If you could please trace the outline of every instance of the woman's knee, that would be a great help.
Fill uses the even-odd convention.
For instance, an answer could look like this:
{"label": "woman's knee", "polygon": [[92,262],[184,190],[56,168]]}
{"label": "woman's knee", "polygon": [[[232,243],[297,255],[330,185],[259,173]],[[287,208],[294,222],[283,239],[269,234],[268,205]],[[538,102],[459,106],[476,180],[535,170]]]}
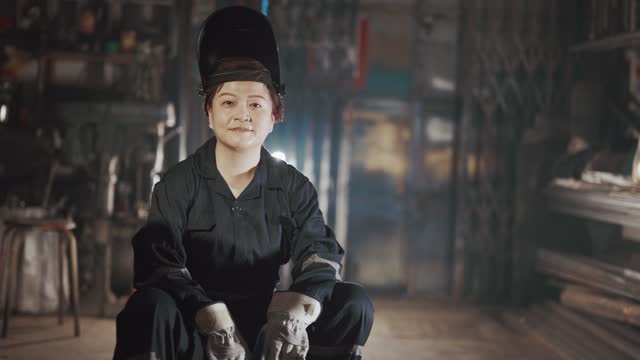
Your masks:
{"label": "woman's knee", "polygon": [[143,321],[152,319],[140,319],[140,317],[152,317],[163,316],[174,317],[177,307],[175,300],[166,291],[156,288],[151,287],[138,290],[132,294],[130,296],[124,308],[118,316],[117,320],[121,322],[125,318],[135,317],[137,321],[141,320]]}
{"label": "woman's knee", "polygon": [[[151,353],[163,354],[166,349],[166,344],[174,344],[180,340],[173,338],[177,331],[178,327],[183,326],[180,314],[175,301],[168,293],[160,289],[151,287],[138,290],[130,296],[124,308],[118,315],[116,321],[116,346],[113,359],[128,359],[134,355],[144,354],[148,357]],[[168,357],[160,354],[158,357],[163,359]]]}
{"label": "woman's knee", "polygon": [[355,283],[345,282],[341,283],[337,283],[334,289],[333,297],[342,302],[343,310],[346,314],[345,315],[355,318],[364,319],[371,321],[373,320],[374,306],[368,294],[363,286]]}

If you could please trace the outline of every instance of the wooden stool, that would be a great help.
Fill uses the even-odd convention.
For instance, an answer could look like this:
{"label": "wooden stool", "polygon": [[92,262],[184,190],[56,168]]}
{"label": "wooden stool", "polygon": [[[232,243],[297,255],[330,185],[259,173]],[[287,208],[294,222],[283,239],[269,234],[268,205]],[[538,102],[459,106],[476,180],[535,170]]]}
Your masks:
{"label": "wooden stool", "polygon": [[58,320],[59,324],[63,324],[65,302],[63,285],[64,269],[63,261],[65,248],[69,249],[67,261],[69,273],[69,284],[70,291],[69,298],[74,318],[75,334],[77,338],[80,334],[78,307],[78,299],[79,295],[78,284],[78,268],[76,239],[71,230],[75,228],[75,224],[72,220],[64,219],[12,219],[4,221],[5,229],[1,241],[2,249],[0,253],[0,282],[6,290],[2,338],[7,337],[9,319],[12,308],[12,301],[15,295],[18,273],[18,266],[20,250],[24,243],[25,238],[24,234],[28,231],[36,229],[43,231],[53,231],[58,233],[59,247],[59,299]]}

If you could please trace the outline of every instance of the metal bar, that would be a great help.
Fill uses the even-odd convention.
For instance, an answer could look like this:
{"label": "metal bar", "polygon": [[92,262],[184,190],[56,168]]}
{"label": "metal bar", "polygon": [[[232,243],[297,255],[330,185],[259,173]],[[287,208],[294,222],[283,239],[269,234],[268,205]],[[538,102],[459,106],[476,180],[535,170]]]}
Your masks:
{"label": "metal bar", "polygon": [[597,360],[602,358],[594,354],[593,349],[586,350],[582,339],[578,338],[559,323],[553,320],[553,316],[549,316],[549,311],[540,306],[534,306],[530,311],[530,315],[528,319],[537,333],[551,343],[555,344],[555,347],[563,349],[567,353],[574,359],[588,360],[591,359]]}
{"label": "metal bar", "polygon": [[536,267],[539,271],[565,279],[583,284],[617,295],[640,301],[640,284],[636,281],[612,274],[591,265],[579,262],[558,254],[554,254],[546,250],[539,249]]}
{"label": "metal bar", "polygon": [[608,331],[625,340],[630,343],[640,347],[640,333],[638,333],[637,329],[625,324],[607,319],[595,317],[591,320],[604,328]]}
{"label": "metal bar", "polygon": [[547,323],[550,327],[554,327],[579,344],[581,352],[584,352],[581,358],[587,354],[595,356],[598,359],[610,358],[615,359],[626,359],[625,354],[599,337],[580,326],[576,326],[575,322],[569,321],[564,317],[560,315],[551,307],[549,303],[537,306],[544,312],[547,319]]}
{"label": "metal bar", "polygon": [[622,278],[624,283],[628,282],[630,286],[635,286],[640,287],[640,273],[634,270],[599,261],[584,256],[561,254],[545,249],[538,249],[538,256],[544,261],[550,263],[554,263],[562,266],[563,264],[570,268],[576,268],[581,266],[597,272],[602,275],[611,276],[610,280],[617,282],[621,281],[618,277]]}
{"label": "metal bar", "polygon": [[551,203],[566,203],[569,205],[584,207],[591,207],[600,210],[617,211],[639,215],[640,213],[640,196],[630,192],[616,191],[614,187],[606,187],[599,190],[581,189],[571,189],[558,186],[554,186],[545,191]]}
{"label": "metal bar", "polygon": [[636,297],[633,292],[628,289],[624,279],[607,273],[605,271],[598,269],[564,258],[559,255],[555,255],[561,259],[550,260],[548,255],[546,258],[540,256],[541,249],[539,252],[536,267],[539,271],[553,275],[576,282],[585,284],[620,295],[628,296],[632,298]]}
{"label": "metal bar", "polygon": [[640,354],[640,346],[629,342],[589,319],[565,307],[555,303],[549,302],[547,305],[552,311],[578,327],[587,331],[598,338],[619,350],[619,351],[632,358]]}
{"label": "metal bar", "polygon": [[584,289],[569,286],[561,293],[561,302],[568,306],[588,313],[594,315],[600,316],[608,319],[622,321],[636,326],[640,325],[640,305],[623,300],[610,297],[602,294],[598,294]]}
{"label": "metal bar", "polygon": [[637,0],[629,0],[629,26],[628,30],[629,32],[633,32],[637,30],[636,21],[636,16]]}
{"label": "metal bar", "polygon": [[[353,111],[352,104],[348,102],[344,114],[342,130],[342,136],[339,150],[339,154],[336,184],[336,217],[335,232],[338,240],[345,251],[347,251],[348,245],[348,240],[347,236],[348,230],[349,198],[349,188],[351,161],[351,143],[350,138],[353,119]],[[346,265],[343,259],[343,276],[347,275]]]}
{"label": "metal bar", "polygon": [[191,27],[190,17],[191,19],[192,0],[183,0],[177,2],[178,29],[179,47],[177,59],[177,71],[185,76],[178,76],[178,100],[179,124],[182,129],[179,139],[178,150],[179,151],[178,158],[181,161],[187,157],[188,135],[190,131],[190,126],[191,114],[190,109],[192,94],[196,91],[193,85],[192,76],[186,75],[191,73],[193,52],[192,47],[192,35],[189,30]]}
{"label": "metal bar", "polygon": [[462,297],[464,278],[464,243],[458,235],[457,226],[459,222],[457,218],[458,210],[458,204],[462,189],[458,185],[462,184],[460,178],[462,171],[460,170],[463,157],[461,153],[463,115],[464,113],[463,107],[468,107],[468,103],[463,101],[464,79],[469,78],[470,72],[467,71],[463,60],[469,48],[468,44],[470,40],[464,36],[465,32],[473,27],[472,17],[467,15],[471,6],[465,1],[460,1],[458,7],[459,24],[457,30],[458,44],[456,62],[456,88],[454,123],[453,153],[451,173],[451,185],[449,189],[450,198],[449,203],[449,216],[450,220],[449,231],[449,238],[446,257],[451,265],[448,275],[449,292],[455,300]]}

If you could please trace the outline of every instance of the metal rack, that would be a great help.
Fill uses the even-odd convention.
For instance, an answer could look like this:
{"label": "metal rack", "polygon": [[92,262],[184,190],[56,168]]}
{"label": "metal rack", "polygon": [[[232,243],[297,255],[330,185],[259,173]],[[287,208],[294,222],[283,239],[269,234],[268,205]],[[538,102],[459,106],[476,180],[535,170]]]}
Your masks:
{"label": "metal rack", "polygon": [[629,33],[623,33],[616,35],[610,36],[600,39],[583,42],[572,46],[569,49],[570,52],[603,51],[612,50],[627,47],[636,46],[640,45],[640,32],[631,32]]}
{"label": "metal rack", "polygon": [[79,61],[96,62],[100,62],[116,64],[132,64],[135,60],[135,55],[128,53],[107,54],[89,53],[66,51],[49,51],[42,55],[48,60],[56,61],[56,60]]}
{"label": "metal rack", "polygon": [[618,49],[638,45],[640,44],[640,8],[636,0],[613,1],[588,0],[580,2],[580,6],[576,7],[577,15],[577,19],[581,17],[588,20],[579,25],[577,34],[581,39],[579,43],[569,47],[569,52],[598,51],[604,51]]}

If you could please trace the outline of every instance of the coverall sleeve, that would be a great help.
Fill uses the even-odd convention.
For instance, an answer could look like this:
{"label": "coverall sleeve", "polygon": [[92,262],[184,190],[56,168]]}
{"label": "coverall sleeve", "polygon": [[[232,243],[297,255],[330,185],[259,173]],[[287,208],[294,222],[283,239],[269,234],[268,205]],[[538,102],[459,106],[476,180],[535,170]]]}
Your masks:
{"label": "coverall sleeve", "polygon": [[317,193],[314,187],[307,178],[299,174],[291,192],[289,198],[294,221],[297,225],[291,238],[292,276],[293,281],[290,290],[312,297],[322,303],[330,297],[334,286],[337,281],[342,281],[340,274],[344,251],[336,239],[334,231],[326,225],[323,215],[319,207]]}
{"label": "coverall sleeve", "polygon": [[194,321],[195,313],[201,308],[214,303],[206,294],[203,288],[195,281],[191,277],[186,267],[186,253],[182,242],[187,218],[188,205],[191,200],[195,187],[193,183],[179,179],[176,181],[168,181],[164,179],[155,185],[152,194],[151,207],[147,223],[133,238],[132,243],[134,251],[134,286],[138,289],[146,287],[154,287],[164,290],[173,297],[187,320]]}

